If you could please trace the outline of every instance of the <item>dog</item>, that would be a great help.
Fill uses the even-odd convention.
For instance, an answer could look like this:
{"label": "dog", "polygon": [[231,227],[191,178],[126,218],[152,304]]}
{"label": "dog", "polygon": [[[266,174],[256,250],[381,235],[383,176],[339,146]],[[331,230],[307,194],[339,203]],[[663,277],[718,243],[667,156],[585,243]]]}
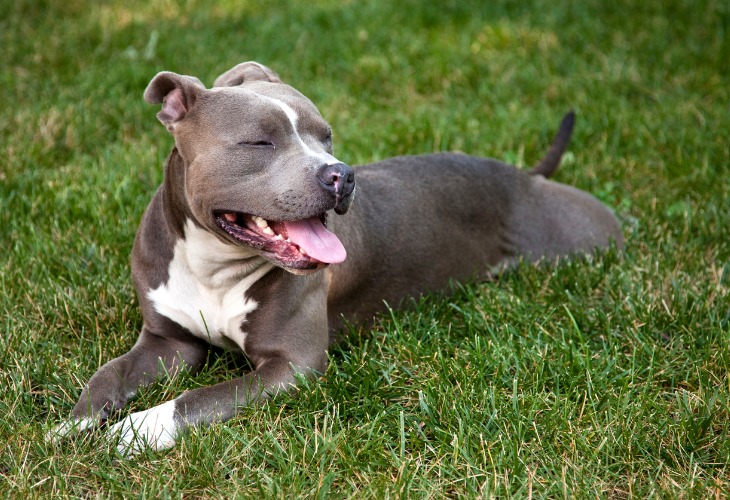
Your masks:
{"label": "dog", "polygon": [[298,375],[315,376],[326,371],[329,337],[347,322],[366,322],[388,304],[396,305],[406,298],[447,288],[451,280],[475,280],[516,262],[567,257],[623,244],[620,227],[612,211],[588,193],[547,179],[558,165],[572,133],[574,113],[567,114],[545,158],[529,173],[498,161],[454,153],[396,157],[354,169],[334,157],[331,128],[308,98],[284,83],[269,67],[247,61],[220,75],[209,90],[197,78],[163,71],[153,78],[143,94],[146,102],[163,105],[157,116],[176,142],[166,162],[164,180],[143,216],[133,247],[132,274],[144,320],[139,338],[129,352],[103,365],[84,387],[70,419],[51,432],[56,438],[103,423],[113,410],[121,409],[140,387],[184,368],[194,372],[206,362],[211,345],[243,352],[255,368],[241,377],[187,392],[170,401],[130,415],[106,429],[124,455],[169,448],[186,428],[231,419],[242,407],[268,399],[295,386]]}

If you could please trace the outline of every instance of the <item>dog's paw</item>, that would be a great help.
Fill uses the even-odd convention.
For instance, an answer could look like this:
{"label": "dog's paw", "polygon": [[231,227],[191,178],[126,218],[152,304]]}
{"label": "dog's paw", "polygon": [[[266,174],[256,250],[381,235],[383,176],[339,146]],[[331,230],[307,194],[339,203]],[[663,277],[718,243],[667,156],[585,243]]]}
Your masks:
{"label": "dog's paw", "polygon": [[88,418],[83,418],[81,419],[74,419],[63,422],[55,426],[46,432],[44,437],[45,443],[57,443],[67,438],[77,435],[90,428],[97,426],[99,423],[98,419]]}
{"label": "dog's paw", "polygon": [[118,452],[126,458],[142,452],[148,448],[159,451],[173,447],[176,441],[176,436],[179,429],[174,419],[175,401],[173,400],[146,410],[134,413],[112,426],[107,432],[112,442],[116,442]]}

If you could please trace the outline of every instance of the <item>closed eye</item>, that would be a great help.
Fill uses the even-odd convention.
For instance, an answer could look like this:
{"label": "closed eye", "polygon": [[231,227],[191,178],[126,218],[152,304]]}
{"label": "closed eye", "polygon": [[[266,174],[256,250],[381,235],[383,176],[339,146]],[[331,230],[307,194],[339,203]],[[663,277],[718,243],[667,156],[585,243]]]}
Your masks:
{"label": "closed eye", "polygon": [[238,143],[239,146],[254,147],[268,147],[275,148],[275,146],[273,142],[269,141],[242,141]]}

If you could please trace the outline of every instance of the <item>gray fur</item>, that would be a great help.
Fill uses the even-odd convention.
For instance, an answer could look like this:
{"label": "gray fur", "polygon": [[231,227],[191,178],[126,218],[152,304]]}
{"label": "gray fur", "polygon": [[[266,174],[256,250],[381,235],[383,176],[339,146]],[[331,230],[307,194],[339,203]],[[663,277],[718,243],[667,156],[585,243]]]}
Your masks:
{"label": "gray fur", "polygon": [[[321,264],[285,269],[261,248],[244,248],[234,263],[243,277],[266,271],[240,298],[256,305],[241,324],[241,349],[255,366],[255,370],[231,381],[186,392],[174,401],[176,429],[231,418],[241,406],[267,398],[295,384],[295,373],[316,374],[326,369],[329,334],[340,328],[343,319],[365,322],[389,303],[395,305],[407,297],[445,289],[450,280],[480,279],[496,269],[523,259],[535,261],[573,255],[622,244],[621,230],[612,212],[588,193],[545,179],[556,169],[573,129],[573,114],[567,116],[547,157],[530,173],[492,159],[450,153],[399,157],[355,168],[357,201],[350,206],[353,193],[328,190],[317,178],[323,160],[333,158],[329,127],[309,99],[280,81],[274,72],[257,63],[242,63],[216,79],[216,89],[206,89],[198,79],[167,72],[156,75],[145,92],[146,101],[163,104],[158,117],[173,135],[176,144],[165,165],[165,179],[145,213],[134,244],[132,273],[144,319],[141,335],[132,350],[102,366],[85,387],[73,412],[73,419],[105,420],[112,408],[121,408],[139,387],[184,366],[195,371],[205,362],[209,347],[203,339],[159,312],[149,293],[170,283],[175,246],[189,236],[187,226],[211,235],[225,247],[237,245],[212,217],[216,210],[254,214],[272,221],[294,221],[329,212],[329,227],[341,240],[349,255],[342,264]],[[297,141],[282,109],[287,107],[296,113]],[[210,249],[211,268],[220,256]]]}

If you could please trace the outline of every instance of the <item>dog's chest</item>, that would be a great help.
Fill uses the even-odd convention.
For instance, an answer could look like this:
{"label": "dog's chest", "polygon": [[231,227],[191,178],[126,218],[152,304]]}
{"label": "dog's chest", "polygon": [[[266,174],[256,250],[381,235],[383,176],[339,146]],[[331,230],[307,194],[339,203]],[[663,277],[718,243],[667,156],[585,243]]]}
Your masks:
{"label": "dog's chest", "polygon": [[246,334],[243,325],[247,316],[258,307],[258,303],[245,295],[248,289],[271,269],[272,265],[258,258],[249,249],[223,243],[211,234],[195,226],[191,221],[187,221],[184,239],[179,239],[175,246],[173,258],[168,265],[168,281],[147,293],[156,311],[179,324],[196,336],[218,347],[243,349]]}

